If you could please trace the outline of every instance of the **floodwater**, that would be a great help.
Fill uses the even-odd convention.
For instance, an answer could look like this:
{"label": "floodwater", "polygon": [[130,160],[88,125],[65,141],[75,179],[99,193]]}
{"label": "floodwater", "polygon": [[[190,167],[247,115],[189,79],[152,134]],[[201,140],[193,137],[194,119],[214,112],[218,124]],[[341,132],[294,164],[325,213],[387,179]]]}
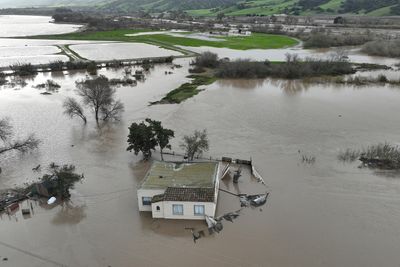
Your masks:
{"label": "floodwater", "polygon": [[48,23],[52,21],[51,17],[45,16],[28,16],[6,15],[0,15],[0,37],[18,37],[34,35],[53,34],[62,34],[77,31],[82,25],[64,24],[60,24]]}
{"label": "floodwater", "polygon": [[317,50],[303,49],[302,47],[298,46],[290,48],[265,50],[261,49],[237,50],[225,48],[205,47],[189,47],[181,46],[182,48],[194,51],[200,53],[208,51],[218,54],[220,58],[228,58],[232,60],[241,59],[247,59],[261,61],[267,60],[272,61],[284,61],[287,54],[297,54],[300,58],[304,59],[308,57],[315,58],[326,58],[336,54],[339,52],[348,56],[349,61],[357,63],[371,63],[382,64],[391,66],[399,63],[399,60],[394,58],[378,57],[372,57],[362,53],[359,47],[336,48],[328,49],[315,49]]}
{"label": "floodwater", "polygon": [[[335,159],[339,151],[349,147],[358,147],[383,141],[397,143],[400,132],[399,113],[400,89],[379,86],[363,87],[322,86],[277,80],[226,80],[217,82],[195,97],[179,105],[160,105],[149,107],[146,103],[156,100],[186,80],[188,60],[181,60],[183,68],[174,70],[172,75],[164,75],[165,71],[171,69],[166,65],[158,66],[147,75],[146,81],[134,87],[119,87],[116,92],[127,108],[121,122],[98,130],[91,121],[86,127],[78,119],[70,120],[62,114],[62,101],[67,96],[74,95],[74,81],[84,77],[84,73],[72,73],[68,75],[41,74],[21,90],[5,89],[0,90],[0,115],[11,117],[20,137],[33,131],[43,142],[38,151],[21,156],[10,155],[2,161],[3,171],[0,181],[0,187],[5,188],[37,178],[41,173],[33,173],[31,169],[40,163],[43,167],[53,161],[60,163],[73,163],[85,176],[84,183],[76,185],[70,205],[51,208],[35,206],[35,214],[26,220],[19,214],[9,217],[2,215],[0,231],[0,250],[11,266],[58,266],[54,263],[70,266],[337,266],[395,266],[399,263],[400,233],[398,226],[400,215],[400,177],[357,168],[357,164],[342,164]],[[160,120],[164,125],[175,130],[177,136],[173,141],[173,149],[179,152],[179,139],[193,130],[207,128],[212,148],[207,155],[252,158],[266,181],[271,195],[268,204],[261,209],[245,209],[234,223],[226,223],[223,231],[216,236],[200,239],[195,245],[186,227],[205,227],[202,222],[182,221],[152,220],[149,214],[137,212],[136,188],[149,164],[140,162],[140,157],[125,151],[129,124],[147,117]],[[230,190],[245,193],[263,193],[266,189],[250,179],[247,172],[237,187],[229,179],[221,185]],[[30,86],[50,77],[63,86],[60,92],[49,96],[40,95],[38,90]],[[233,197],[220,192],[218,213],[239,209],[239,201]],[[303,165],[300,159],[303,154],[317,157],[315,165]],[[122,77],[122,71],[101,71],[110,77]]]}
{"label": "floodwater", "polygon": [[[8,154],[0,163],[3,169],[0,179],[0,188],[5,188],[31,181],[43,174],[33,172],[32,168],[40,164],[44,167],[53,161],[62,164],[74,164],[85,176],[84,182],[75,186],[70,204],[52,207],[33,202],[34,214],[29,218],[22,217],[21,212],[11,216],[0,216],[0,259],[6,257],[9,261],[0,261],[0,266],[74,266],[238,266],[305,267],[346,266],[353,267],[398,266],[400,261],[400,177],[396,174],[357,168],[357,164],[344,164],[337,161],[336,156],[341,149],[354,148],[386,141],[399,144],[400,124],[400,89],[391,86],[346,87],[342,85],[323,85],[281,80],[223,80],[206,87],[204,91],[179,105],[162,105],[148,106],[149,102],[158,100],[171,90],[188,80],[189,58],[175,61],[184,67],[172,70],[169,65],[158,65],[146,75],[146,80],[133,87],[118,87],[117,94],[126,107],[121,122],[97,128],[91,119],[85,127],[79,119],[70,119],[63,115],[62,103],[66,96],[74,96],[75,81],[84,78],[87,73],[73,72],[40,74],[33,79],[28,79],[26,88],[0,88],[0,116],[11,118],[18,138],[33,132],[42,140],[39,150],[23,155]],[[233,223],[225,222],[223,231],[217,235],[200,239],[195,245],[186,227],[204,228],[205,222],[162,220],[152,220],[150,214],[138,212],[135,189],[150,165],[125,150],[129,123],[140,121],[148,117],[162,121],[165,126],[175,130],[176,137],[172,142],[173,150],[179,152],[179,143],[183,136],[197,129],[208,129],[211,150],[205,155],[214,157],[227,156],[244,159],[252,158],[267,184],[267,189],[251,179],[247,169],[236,187],[229,178],[220,183],[223,188],[239,193],[262,193],[268,190],[271,194],[266,206],[255,209],[244,209],[241,216]],[[217,214],[240,209],[239,201],[234,197],[220,192]],[[53,79],[62,86],[59,92],[51,95],[41,95],[39,90],[31,87],[47,79]],[[123,77],[123,70],[103,70],[98,73],[111,77]],[[304,155],[317,157],[313,165],[303,164],[300,158]],[[173,71],[172,75],[165,75],[165,71]]]}
{"label": "floodwater", "polygon": [[181,53],[174,51],[162,48],[152,45],[140,43],[105,43],[101,44],[79,44],[70,46],[70,48],[83,57],[92,60],[110,60],[117,59],[115,60],[130,59],[152,57],[177,56],[182,55]]}

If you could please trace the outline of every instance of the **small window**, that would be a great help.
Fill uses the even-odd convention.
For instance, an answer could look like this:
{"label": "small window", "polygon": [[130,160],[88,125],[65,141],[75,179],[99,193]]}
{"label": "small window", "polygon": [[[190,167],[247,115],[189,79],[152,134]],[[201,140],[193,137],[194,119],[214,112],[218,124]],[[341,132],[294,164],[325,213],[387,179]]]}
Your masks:
{"label": "small window", "polygon": [[201,216],[201,215],[205,215],[205,206],[203,205],[194,205],[194,215]]}
{"label": "small window", "polygon": [[174,204],[172,205],[173,215],[183,215],[183,205],[181,204]]}
{"label": "small window", "polygon": [[160,206],[156,206],[156,210],[159,211],[160,211]]}
{"label": "small window", "polygon": [[142,197],[142,204],[145,205],[151,205],[151,203],[152,197]]}

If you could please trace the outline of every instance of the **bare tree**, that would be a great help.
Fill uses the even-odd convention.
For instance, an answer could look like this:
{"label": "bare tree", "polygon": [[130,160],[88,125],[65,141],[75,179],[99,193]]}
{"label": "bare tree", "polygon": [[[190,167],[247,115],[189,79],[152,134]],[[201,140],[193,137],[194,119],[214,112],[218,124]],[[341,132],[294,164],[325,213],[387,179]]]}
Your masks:
{"label": "bare tree", "polygon": [[201,156],[203,152],[208,151],[209,147],[209,143],[206,129],[202,130],[204,131],[200,131],[196,130],[193,135],[185,136],[184,135],[183,141],[180,145],[180,147],[184,149],[185,153],[188,158],[188,160],[193,161],[194,157],[197,156],[197,157]]}
{"label": "bare tree", "polygon": [[77,82],[77,91],[78,95],[82,97],[83,103],[93,109],[95,116],[96,122],[99,123],[100,115],[103,115],[102,119],[105,120],[114,119],[118,118],[119,113],[123,111],[123,106],[121,102],[115,100],[115,89],[110,86],[109,81],[105,76],[100,76],[92,79],[88,78],[85,80]]}
{"label": "bare tree", "polygon": [[103,121],[112,120],[120,120],[120,116],[121,114],[124,110],[124,106],[122,102],[118,100],[117,101],[113,101],[110,105],[102,107],[101,110],[102,115],[102,119]]}
{"label": "bare tree", "polygon": [[20,140],[11,140],[13,136],[13,128],[8,118],[2,118],[4,119],[0,119],[0,141],[1,139],[0,148],[0,154],[15,150],[23,153],[33,149],[37,148],[40,142],[36,137],[32,134],[25,138]]}
{"label": "bare tree", "polygon": [[64,110],[65,108],[64,113],[72,118],[75,117],[79,117],[83,120],[85,124],[87,123],[87,119],[85,115],[82,107],[77,101],[77,100],[71,97],[67,97],[63,104]]}

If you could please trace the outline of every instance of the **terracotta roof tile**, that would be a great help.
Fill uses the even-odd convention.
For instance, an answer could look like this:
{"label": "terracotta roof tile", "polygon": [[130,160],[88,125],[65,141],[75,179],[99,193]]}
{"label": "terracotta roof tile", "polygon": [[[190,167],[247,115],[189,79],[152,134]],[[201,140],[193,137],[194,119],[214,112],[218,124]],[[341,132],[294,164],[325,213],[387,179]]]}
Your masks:
{"label": "terracotta roof tile", "polygon": [[214,198],[215,196],[214,192],[214,188],[193,188],[173,187],[168,187],[165,192],[164,195],[164,201],[178,201],[201,202],[214,202]]}

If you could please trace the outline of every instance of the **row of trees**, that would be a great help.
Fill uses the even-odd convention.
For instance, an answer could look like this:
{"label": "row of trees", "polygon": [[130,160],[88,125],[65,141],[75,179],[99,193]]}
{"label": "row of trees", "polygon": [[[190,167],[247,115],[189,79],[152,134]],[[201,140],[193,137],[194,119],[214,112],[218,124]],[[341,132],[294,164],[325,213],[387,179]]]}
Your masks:
{"label": "row of trees", "polygon": [[[164,148],[171,149],[170,140],[175,136],[174,131],[163,127],[160,121],[152,120],[148,118],[139,123],[134,123],[129,127],[128,144],[127,151],[133,151],[137,155],[141,152],[145,160],[149,160],[153,152],[156,148],[158,146],[160,150],[162,160],[164,160],[163,153]],[[189,161],[193,161],[195,157],[201,156],[203,152],[208,151],[209,147],[209,143],[206,129],[201,131],[196,130],[192,135],[185,135],[180,145],[180,146],[185,152],[185,156]]]}

